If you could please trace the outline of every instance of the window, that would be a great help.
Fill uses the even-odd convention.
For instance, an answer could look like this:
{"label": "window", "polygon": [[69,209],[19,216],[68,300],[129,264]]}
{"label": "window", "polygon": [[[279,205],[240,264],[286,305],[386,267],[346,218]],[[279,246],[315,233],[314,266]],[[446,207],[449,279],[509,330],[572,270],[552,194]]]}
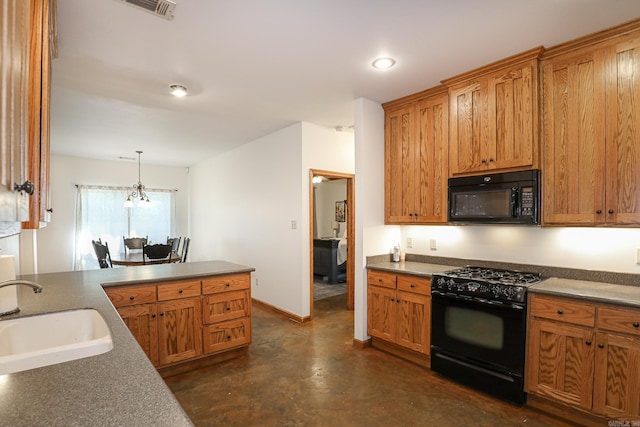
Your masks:
{"label": "window", "polygon": [[151,201],[151,206],[143,208],[135,200],[133,208],[125,208],[123,204],[131,190],[127,187],[77,186],[75,248],[74,270],[83,270],[99,268],[91,242],[100,238],[103,242],[107,242],[111,253],[116,254],[124,251],[123,242],[123,236],[130,237],[148,237],[150,243],[165,243],[167,236],[175,235],[175,190],[153,190],[145,189]]}

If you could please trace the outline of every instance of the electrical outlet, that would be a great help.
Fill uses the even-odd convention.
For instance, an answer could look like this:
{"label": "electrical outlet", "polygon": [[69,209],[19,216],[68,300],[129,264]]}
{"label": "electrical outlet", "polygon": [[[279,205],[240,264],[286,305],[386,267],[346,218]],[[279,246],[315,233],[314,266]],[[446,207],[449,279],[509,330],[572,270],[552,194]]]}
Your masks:
{"label": "electrical outlet", "polygon": [[291,229],[296,229],[297,227],[297,221],[295,220],[291,220]]}
{"label": "electrical outlet", "polygon": [[433,251],[437,250],[437,244],[436,239],[430,239],[429,243],[430,245],[430,250],[434,250]]}
{"label": "electrical outlet", "polygon": [[412,238],[410,237],[408,237],[406,243],[406,247],[408,248],[412,248]]}
{"label": "electrical outlet", "polygon": [[255,278],[255,285],[258,286],[259,284],[259,279],[257,278]]}
{"label": "electrical outlet", "polygon": [[640,248],[637,248],[636,251],[636,263],[639,264],[640,264]]}

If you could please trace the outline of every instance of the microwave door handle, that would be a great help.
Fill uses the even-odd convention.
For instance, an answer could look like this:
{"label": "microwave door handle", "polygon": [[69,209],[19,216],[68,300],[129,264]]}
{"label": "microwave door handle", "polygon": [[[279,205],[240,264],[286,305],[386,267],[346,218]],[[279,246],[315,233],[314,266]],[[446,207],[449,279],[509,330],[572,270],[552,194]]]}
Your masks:
{"label": "microwave door handle", "polygon": [[514,219],[518,216],[518,207],[519,193],[518,188],[513,187],[515,188],[512,188],[511,197],[511,215]]}

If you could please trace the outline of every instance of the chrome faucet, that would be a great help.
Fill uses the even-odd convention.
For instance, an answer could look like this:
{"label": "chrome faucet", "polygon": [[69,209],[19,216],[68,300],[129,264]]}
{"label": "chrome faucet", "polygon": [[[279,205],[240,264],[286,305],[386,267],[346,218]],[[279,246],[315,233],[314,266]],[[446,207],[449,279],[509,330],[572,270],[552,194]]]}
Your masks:
{"label": "chrome faucet", "polygon": [[[31,287],[35,293],[41,293],[43,289],[40,285],[34,282],[29,281],[25,280],[15,279],[17,280],[9,280],[0,282],[0,289],[7,286],[18,285],[23,285]],[[0,316],[4,315],[13,314],[19,312],[19,308],[16,304],[15,308],[5,312],[0,312]]]}

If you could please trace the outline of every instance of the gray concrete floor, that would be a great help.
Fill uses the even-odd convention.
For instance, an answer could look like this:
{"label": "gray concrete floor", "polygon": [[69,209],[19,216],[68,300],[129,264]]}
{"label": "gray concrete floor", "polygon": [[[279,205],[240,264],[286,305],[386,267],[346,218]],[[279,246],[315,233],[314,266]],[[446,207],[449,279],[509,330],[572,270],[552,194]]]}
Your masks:
{"label": "gray concrete floor", "polygon": [[346,295],[341,295],[315,301],[314,321],[301,325],[259,307],[253,306],[253,340],[248,355],[207,368],[169,378],[167,383],[196,426],[472,426],[502,427],[521,425],[535,427],[564,426],[569,425],[526,407],[516,407],[448,381],[425,369],[372,348],[359,349],[352,346],[353,328],[353,312],[345,311]]}

